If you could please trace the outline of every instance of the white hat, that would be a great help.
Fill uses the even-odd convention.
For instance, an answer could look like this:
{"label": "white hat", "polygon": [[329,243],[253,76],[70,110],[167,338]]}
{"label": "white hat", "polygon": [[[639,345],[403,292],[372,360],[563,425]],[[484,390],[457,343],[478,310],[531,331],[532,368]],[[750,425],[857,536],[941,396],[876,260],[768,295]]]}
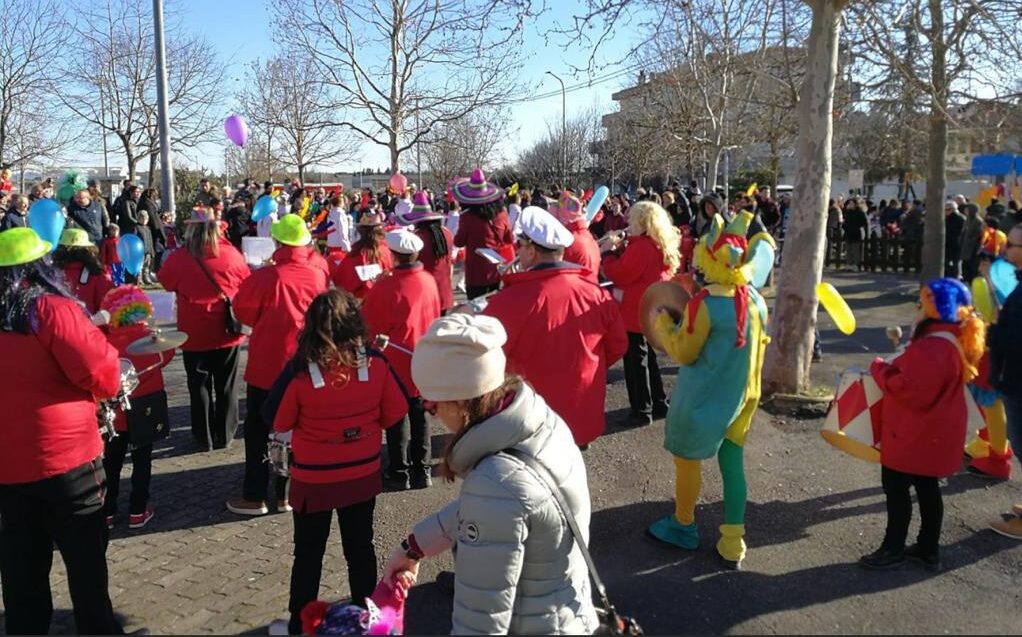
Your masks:
{"label": "white hat", "polygon": [[386,233],[385,237],[386,243],[390,250],[397,253],[408,255],[420,252],[424,246],[423,241],[415,234],[406,230],[397,230]]}
{"label": "white hat", "polygon": [[425,399],[435,401],[467,400],[481,396],[500,387],[505,379],[506,359],[502,348],[508,338],[500,321],[490,316],[455,313],[437,319],[431,324],[427,332],[416,344],[411,364],[412,379]]}
{"label": "white hat", "polygon": [[519,223],[521,227],[521,234],[540,246],[550,249],[563,249],[572,245],[575,236],[555,217],[545,210],[535,206],[528,206],[520,212]]}

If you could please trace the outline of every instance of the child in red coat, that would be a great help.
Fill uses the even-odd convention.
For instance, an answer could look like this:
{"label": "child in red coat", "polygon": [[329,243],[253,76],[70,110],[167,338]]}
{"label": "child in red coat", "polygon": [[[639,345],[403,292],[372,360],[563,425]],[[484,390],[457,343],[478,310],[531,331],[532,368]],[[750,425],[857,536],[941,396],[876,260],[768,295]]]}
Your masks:
{"label": "child in red coat", "polygon": [[[957,473],[961,465],[967,418],[965,384],[973,378],[984,348],[984,324],[973,312],[969,290],[958,280],[946,278],[930,281],[921,289],[919,310],[911,342],[902,354],[889,363],[878,358],[872,363],[871,374],[884,394],[881,406],[881,450],[882,482],[887,501],[888,523],[881,548],[859,560],[863,567],[876,570],[897,568],[908,558],[932,570],[939,570],[939,542],[943,513],[939,479]],[[915,487],[920,508],[921,524],[916,544],[906,548],[905,544],[912,513],[910,487]]]}
{"label": "child in red coat", "polygon": [[146,294],[137,286],[125,285],[109,291],[101,302],[101,309],[109,312],[108,339],[122,357],[130,360],[139,376],[139,385],[131,395],[133,407],[141,411],[143,403],[147,404],[148,416],[163,421],[132,432],[128,417],[122,410],[118,412],[115,427],[118,435],[106,442],[103,462],[107,480],[107,494],[104,505],[107,527],[112,527],[117,508],[121,470],[130,445],[132,461],[132,488],[129,511],[129,528],[136,529],[144,527],[154,516],[153,508],[148,507],[154,431],[158,437],[165,437],[169,425],[166,421],[167,401],[162,370],[174,357],[174,349],[157,354],[133,355],[127,353],[128,345],[151,334],[146,322],[152,317],[152,305]]}
{"label": "child in red coat", "polygon": [[117,251],[120,230],[116,224],[109,224],[106,229],[106,235],[100,247],[100,258],[106,270],[114,285],[122,285],[124,282],[124,275],[125,271]]}

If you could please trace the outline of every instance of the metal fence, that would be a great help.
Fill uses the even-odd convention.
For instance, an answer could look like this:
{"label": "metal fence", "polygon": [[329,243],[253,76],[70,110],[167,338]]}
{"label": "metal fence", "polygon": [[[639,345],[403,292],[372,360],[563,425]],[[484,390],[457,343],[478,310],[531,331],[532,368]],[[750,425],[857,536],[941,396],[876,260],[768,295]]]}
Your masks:
{"label": "metal fence", "polygon": [[[863,257],[862,264],[865,270],[872,272],[891,272],[918,273],[921,268],[922,241],[896,236],[871,236],[863,242]],[[825,258],[825,267],[841,268],[850,265],[856,265],[851,257],[849,243],[844,240],[840,229],[828,230]]]}

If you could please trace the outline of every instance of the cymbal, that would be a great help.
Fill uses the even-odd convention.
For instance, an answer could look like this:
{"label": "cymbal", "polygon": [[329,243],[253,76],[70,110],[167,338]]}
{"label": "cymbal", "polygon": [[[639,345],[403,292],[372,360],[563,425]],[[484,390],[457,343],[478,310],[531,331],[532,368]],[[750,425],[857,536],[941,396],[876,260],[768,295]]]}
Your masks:
{"label": "cymbal", "polygon": [[665,350],[654,328],[656,319],[660,308],[664,308],[671,314],[675,321],[680,323],[687,303],[691,296],[690,292],[680,283],[674,280],[656,282],[648,287],[640,301],[639,318],[643,333],[650,345],[657,351],[663,353]]}
{"label": "cymbal", "polygon": [[187,341],[188,337],[186,333],[179,331],[159,331],[135,341],[130,344],[126,349],[126,353],[133,355],[155,354],[175,349]]}

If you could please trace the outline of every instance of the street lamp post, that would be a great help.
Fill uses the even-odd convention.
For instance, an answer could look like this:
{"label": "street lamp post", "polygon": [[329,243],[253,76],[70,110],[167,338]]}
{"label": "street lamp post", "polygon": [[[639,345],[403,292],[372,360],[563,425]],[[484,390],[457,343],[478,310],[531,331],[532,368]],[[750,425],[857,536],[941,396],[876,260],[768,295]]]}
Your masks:
{"label": "street lamp post", "polygon": [[174,184],[169,123],[169,112],[167,92],[166,58],[164,38],[163,17],[163,0],[153,0],[153,12],[155,39],[155,53],[157,68],[158,126],[160,139],[162,203],[164,212],[176,214]]}
{"label": "street lamp post", "polygon": [[562,158],[561,167],[561,188],[568,188],[566,176],[567,168],[567,147],[566,124],[566,94],[565,85],[562,79],[556,74],[551,71],[546,71],[546,73],[554,78],[560,83],[562,92],[562,128],[561,151]]}

